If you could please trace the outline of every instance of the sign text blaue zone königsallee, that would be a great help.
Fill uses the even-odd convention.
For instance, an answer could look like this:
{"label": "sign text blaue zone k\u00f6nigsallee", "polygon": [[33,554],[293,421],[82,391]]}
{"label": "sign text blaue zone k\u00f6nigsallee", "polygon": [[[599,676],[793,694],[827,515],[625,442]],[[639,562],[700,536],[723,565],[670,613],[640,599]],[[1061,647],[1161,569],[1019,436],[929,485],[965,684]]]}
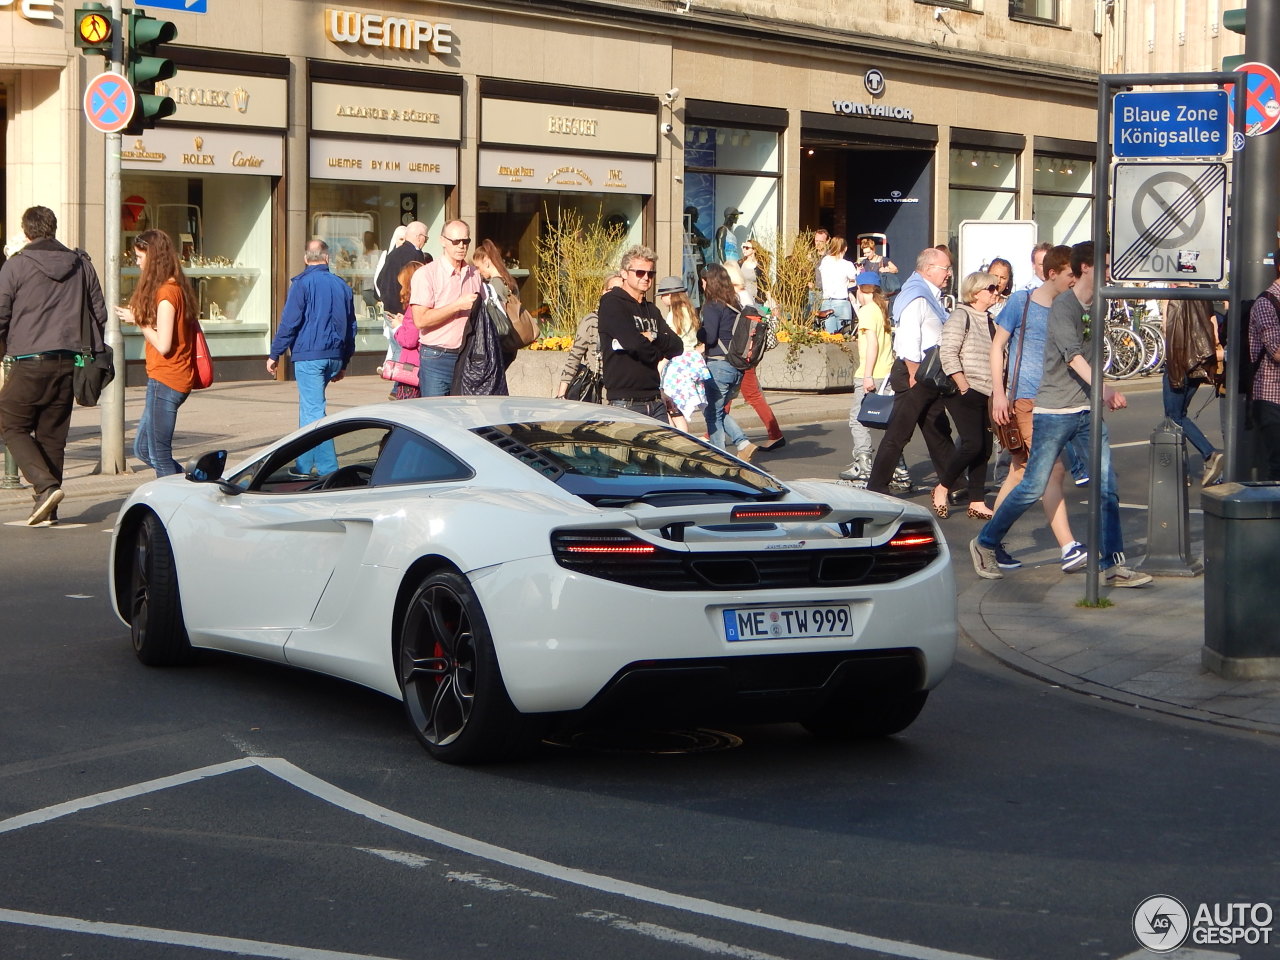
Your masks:
{"label": "sign text blaue zone k\u00f6nigsallee", "polygon": [[1225,90],[1144,93],[1121,93],[1116,95],[1113,113],[1113,152],[1116,157],[1217,157],[1227,152],[1228,100]]}

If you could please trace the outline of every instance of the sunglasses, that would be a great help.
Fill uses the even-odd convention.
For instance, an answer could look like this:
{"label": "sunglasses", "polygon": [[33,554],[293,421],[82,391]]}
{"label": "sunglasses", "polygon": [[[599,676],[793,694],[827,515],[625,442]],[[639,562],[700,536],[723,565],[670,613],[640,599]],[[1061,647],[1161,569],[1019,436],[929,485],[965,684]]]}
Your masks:
{"label": "sunglasses", "polygon": [[631,269],[631,272],[635,274],[637,278],[655,278],[657,271],[655,270],[647,270]]}
{"label": "sunglasses", "polygon": [[996,284],[990,284],[985,288],[987,292],[992,294],[996,293],[1000,290],[1000,286]]}
{"label": "sunglasses", "polygon": [[442,237],[443,240],[453,244],[466,246],[471,243],[471,237],[459,238]]}

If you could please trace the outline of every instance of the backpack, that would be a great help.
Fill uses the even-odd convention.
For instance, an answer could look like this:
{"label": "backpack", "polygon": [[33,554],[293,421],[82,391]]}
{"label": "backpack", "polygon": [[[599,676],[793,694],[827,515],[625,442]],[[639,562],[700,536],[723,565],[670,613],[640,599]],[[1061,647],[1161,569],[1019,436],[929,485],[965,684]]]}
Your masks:
{"label": "backpack", "polygon": [[742,372],[756,367],[769,347],[769,327],[759,310],[752,306],[746,306],[737,311],[730,338],[725,350],[726,360],[735,368]]}

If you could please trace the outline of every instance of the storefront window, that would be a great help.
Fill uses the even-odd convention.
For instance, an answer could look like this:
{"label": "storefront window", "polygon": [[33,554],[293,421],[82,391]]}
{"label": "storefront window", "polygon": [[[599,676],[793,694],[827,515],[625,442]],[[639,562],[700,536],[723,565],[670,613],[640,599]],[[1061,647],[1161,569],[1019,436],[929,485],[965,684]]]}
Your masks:
{"label": "storefront window", "polygon": [[1091,234],[1091,220],[1094,162],[1087,160],[1036,153],[1033,177],[1033,216],[1039,227],[1040,238],[1056,244],[1070,244],[1088,239]]}
{"label": "storefront window", "polygon": [[568,211],[578,215],[584,223],[602,222],[618,231],[620,247],[643,243],[643,221],[644,197],[632,195],[605,195],[593,193],[553,192],[483,188],[478,191],[477,215],[474,235],[478,241],[492,240],[502,253],[511,274],[520,284],[525,304],[531,308],[545,301],[541,286],[553,280],[537,274],[537,242],[545,233],[548,226],[556,224]]}
{"label": "storefront window", "polygon": [[[268,348],[271,316],[270,288],[271,248],[271,177],[244,175],[213,175],[194,177],[183,174],[126,172],[122,179],[122,247],[121,296],[126,302],[137,282],[139,270],[133,262],[133,238],[147,229],[162,229],[173,238],[182,257],[182,267],[199,296],[199,316],[215,356],[265,355]],[[131,360],[142,357],[142,337],[130,335],[127,354]]]}
{"label": "storefront window", "polygon": [[1031,20],[1056,24],[1059,16],[1058,7],[1058,0],[1009,0],[1009,16],[1013,19]]}
{"label": "storefront window", "polygon": [[765,244],[776,246],[778,240],[780,187],[778,134],[773,131],[692,125],[685,129],[685,176],[684,207],[685,225],[684,268],[686,277],[695,276],[703,264],[739,258],[742,241],[754,238]]}
{"label": "storefront window", "polygon": [[1017,218],[1017,154],[1010,152],[963,148],[955,148],[950,151],[949,232],[953,248],[959,234],[959,224],[966,220],[1009,220]]}
{"label": "storefront window", "polygon": [[[351,285],[355,299],[357,320],[357,351],[377,351],[385,348],[379,298],[374,287],[374,271],[383,251],[388,248],[392,234],[397,226],[416,220],[427,224],[429,239],[427,250],[438,249],[440,232],[444,222],[445,187],[418,183],[360,182],[312,179],[309,191],[309,235],[323,239],[329,246],[330,270]],[[288,265],[292,275],[295,262],[300,264],[302,254],[298,250]]]}

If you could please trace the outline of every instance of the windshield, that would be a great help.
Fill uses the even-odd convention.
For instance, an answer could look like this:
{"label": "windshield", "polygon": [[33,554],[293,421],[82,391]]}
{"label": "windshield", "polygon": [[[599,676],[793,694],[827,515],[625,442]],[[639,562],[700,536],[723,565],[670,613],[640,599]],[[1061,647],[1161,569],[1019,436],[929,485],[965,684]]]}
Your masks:
{"label": "windshield", "polygon": [[602,420],[598,421],[557,421],[503,424],[474,431],[577,495],[601,505],[631,502],[638,499],[669,504],[776,498],[786,492],[781,483],[758,469],[737,461],[713,446],[664,425]]}

